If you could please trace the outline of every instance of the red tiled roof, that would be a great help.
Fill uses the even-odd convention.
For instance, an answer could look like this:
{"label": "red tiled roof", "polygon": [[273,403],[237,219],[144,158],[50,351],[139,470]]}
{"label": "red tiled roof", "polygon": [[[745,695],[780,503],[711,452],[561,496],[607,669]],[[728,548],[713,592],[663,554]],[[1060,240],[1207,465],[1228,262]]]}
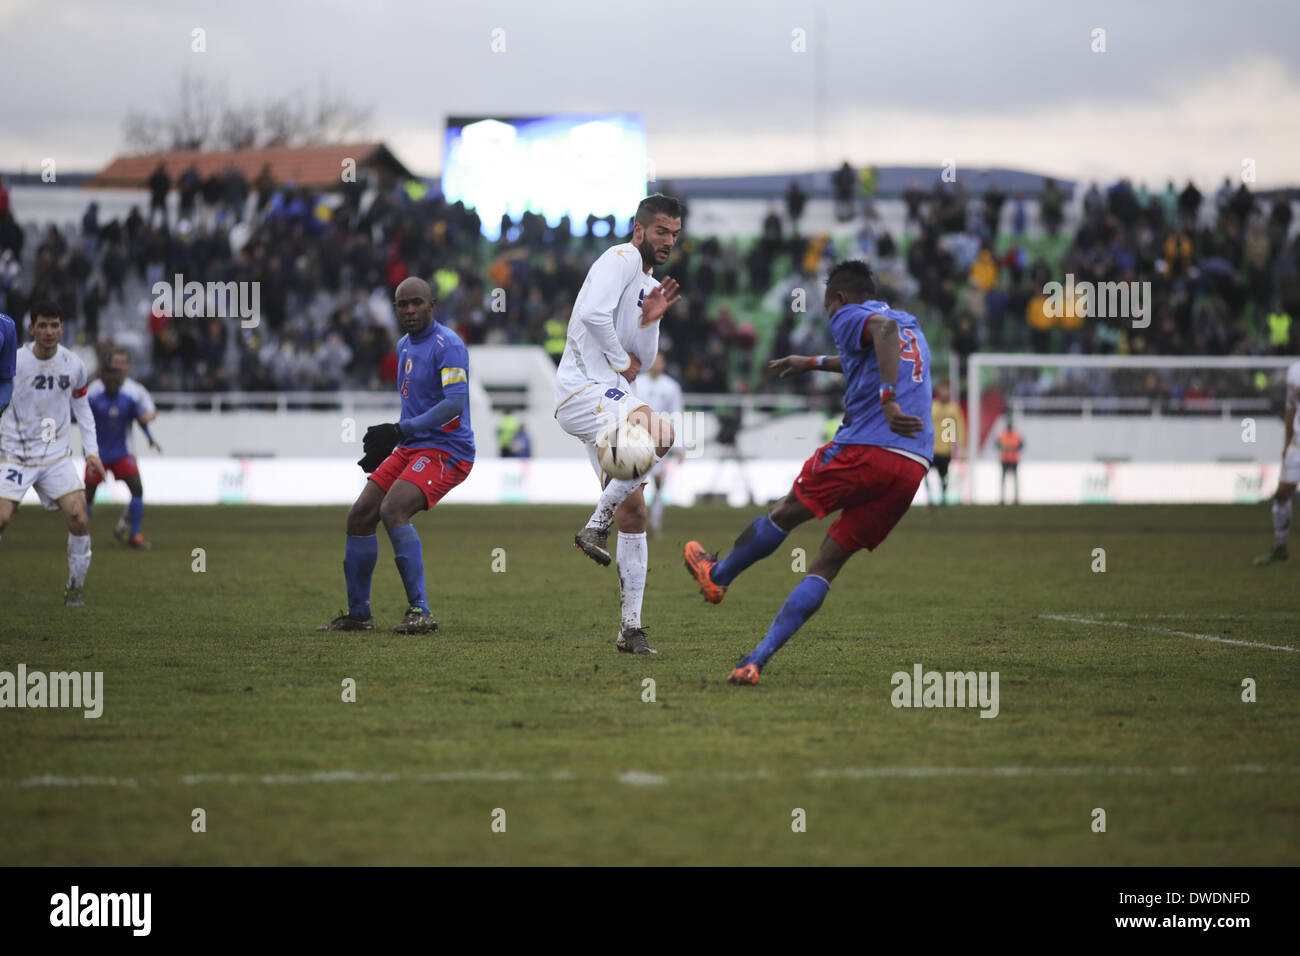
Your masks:
{"label": "red tiled roof", "polygon": [[91,188],[114,187],[145,188],[148,179],[160,162],[164,163],[173,181],[193,164],[201,179],[226,171],[232,164],[238,168],[251,185],[267,163],[277,184],[292,182],[298,185],[317,187],[340,184],[344,160],[350,158],[356,162],[358,169],[373,165],[406,178],[413,176],[382,142],[352,144],[312,147],[253,149],[236,151],[178,151],[118,157],[84,185]]}

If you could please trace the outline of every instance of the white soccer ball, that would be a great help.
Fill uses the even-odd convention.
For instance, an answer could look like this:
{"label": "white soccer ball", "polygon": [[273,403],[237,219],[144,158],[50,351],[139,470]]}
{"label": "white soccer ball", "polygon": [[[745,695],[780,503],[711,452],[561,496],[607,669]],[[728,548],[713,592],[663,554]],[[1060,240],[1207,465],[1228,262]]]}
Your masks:
{"label": "white soccer ball", "polygon": [[656,454],[655,444],[649,432],[642,426],[627,421],[606,428],[598,438],[596,444],[600,464],[605,473],[616,479],[633,480],[644,476],[654,465]]}

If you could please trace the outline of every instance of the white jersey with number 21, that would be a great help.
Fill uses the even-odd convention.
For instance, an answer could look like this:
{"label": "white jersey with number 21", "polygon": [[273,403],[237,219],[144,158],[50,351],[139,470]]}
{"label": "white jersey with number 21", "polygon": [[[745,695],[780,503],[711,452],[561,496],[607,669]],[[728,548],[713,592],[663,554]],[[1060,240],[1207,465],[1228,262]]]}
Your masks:
{"label": "white jersey with number 21", "polygon": [[42,359],[35,355],[32,342],[18,349],[12,402],[0,422],[0,460],[25,465],[49,464],[70,456],[70,428],[74,412],[81,431],[83,450],[87,455],[98,455],[98,448],[95,427],[87,396],[87,372],[83,362],[75,353],[59,344],[53,357]]}

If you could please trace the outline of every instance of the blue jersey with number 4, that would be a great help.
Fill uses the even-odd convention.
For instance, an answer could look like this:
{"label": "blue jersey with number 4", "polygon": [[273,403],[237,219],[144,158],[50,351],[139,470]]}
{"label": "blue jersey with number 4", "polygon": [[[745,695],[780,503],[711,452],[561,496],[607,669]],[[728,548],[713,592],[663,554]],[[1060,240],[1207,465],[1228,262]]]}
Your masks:
{"label": "blue jersey with number 4", "polygon": [[[929,346],[918,320],[911,314],[890,308],[886,302],[873,300],[840,308],[831,319],[831,331],[839,353],[845,378],[844,419],[833,440],[837,443],[867,445],[899,449],[932,461],[934,444]],[[922,431],[909,438],[889,429],[879,397],[881,378],[877,356],[869,335],[865,346],[862,341],[863,331],[870,317],[878,314],[896,321],[900,337],[900,357],[896,395],[897,402],[904,413],[919,417],[925,423]]]}
{"label": "blue jersey with number 4", "polygon": [[475,449],[470,417],[468,378],[469,352],[457,334],[449,328],[435,321],[419,336],[404,335],[398,343],[398,385],[402,400],[402,420],[414,418],[432,409],[450,395],[462,395],[465,403],[463,413],[439,427],[431,427],[400,442],[400,447],[415,448],[433,447],[448,451],[453,459],[474,462]]}

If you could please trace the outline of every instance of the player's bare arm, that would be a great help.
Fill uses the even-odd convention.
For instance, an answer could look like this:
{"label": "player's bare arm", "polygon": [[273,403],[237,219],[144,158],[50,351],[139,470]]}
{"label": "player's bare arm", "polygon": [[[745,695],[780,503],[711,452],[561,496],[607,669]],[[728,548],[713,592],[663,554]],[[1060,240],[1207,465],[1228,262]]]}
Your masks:
{"label": "player's bare arm", "polygon": [[[882,383],[893,383],[897,381],[901,349],[901,343],[897,323],[894,319],[876,313],[868,319],[867,328],[875,348]],[[904,413],[895,399],[881,403],[887,422],[893,432],[908,437],[918,434],[925,428],[921,418]]]}
{"label": "player's bare arm", "polygon": [[137,421],[140,425],[142,430],[146,436],[149,446],[161,454],[163,450],[147,427],[148,423],[156,417],[156,413],[149,413],[138,416]]}
{"label": "player's bare arm", "polygon": [[645,328],[660,320],[669,308],[681,299],[678,293],[679,284],[670,277],[666,277],[661,284],[644,297],[639,324],[641,328]]}
{"label": "player's bare arm", "polygon": [[1296,411],[1296,406],[1292,404],[1287,404],[1285,409],[1284,422],[1284,428],[1285,432],[1282,452],[1283,458],[1294,437],[1294,423]]}
{"label": "player's bare arm", "polygon": [[768,361],[768,370],[781,369],[780,378],[804,374],[815,369],[842,373],[842,363],[839,356],[823,356],[815,357],[792,355]]}
{"label": "player's bare arm", "polygon": [[629,363],[628,367],[620,372],[621,376],[630,384],[634,382],[641,369],[641,363],[639,357],[634,353],[628,351]]}

